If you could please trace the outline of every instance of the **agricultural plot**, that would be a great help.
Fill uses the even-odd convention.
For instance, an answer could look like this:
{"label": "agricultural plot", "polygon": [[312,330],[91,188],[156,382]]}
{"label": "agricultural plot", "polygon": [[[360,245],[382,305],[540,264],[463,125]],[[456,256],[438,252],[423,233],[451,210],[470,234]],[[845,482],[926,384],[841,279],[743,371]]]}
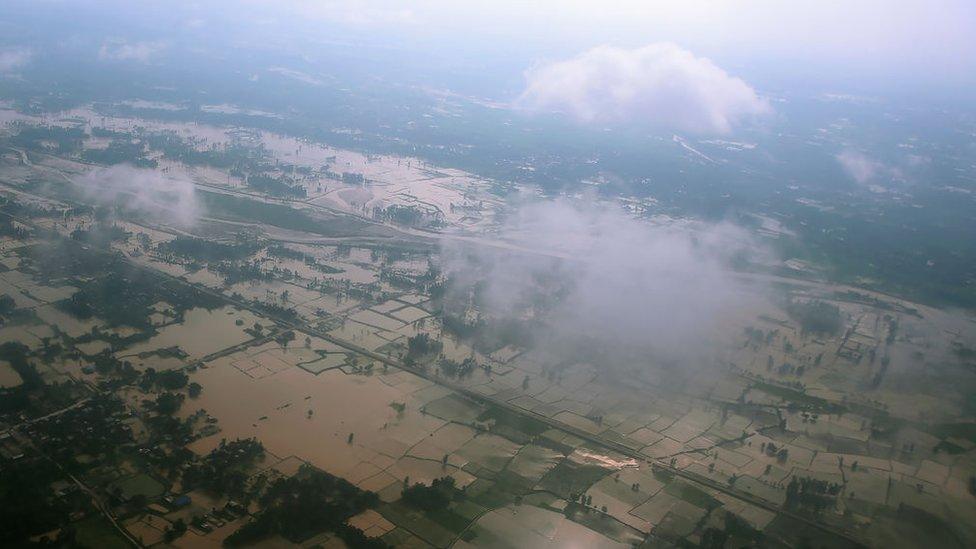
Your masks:
{"label": "agricultural plot", "polygon": [[498,548],[519,547],[562,547],[578,545],[588,547],[612,549],[629,547],[629,544],[613,540],[568,519],[560,513],[532,506],[524,506],[516,508],[511,507],[494,510],[482,517],[472,529],[472,539],[459,542],[456,546],[465,548],[484,547]]}

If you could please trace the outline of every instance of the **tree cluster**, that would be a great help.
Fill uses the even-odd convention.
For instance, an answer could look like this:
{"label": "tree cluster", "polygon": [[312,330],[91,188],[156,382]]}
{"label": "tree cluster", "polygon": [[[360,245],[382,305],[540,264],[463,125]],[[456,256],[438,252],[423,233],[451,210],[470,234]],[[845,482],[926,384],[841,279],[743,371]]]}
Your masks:
{"label": "tree cluster", "polygon": [[455,486],[454,477],[446,476],[432,481],[430,486],[419,483],[414,484],[404,489],[402,493],[402,500],[407,505],[426,512],[432,512],[444,509],[457,497],[458,491]]}
{"label": "tree cluster", "polygon": [[294,543],[299,543],[324,530],[335,532],[351,547],[372,549],[386,547],[381,541],[368,539],[357,529],[344,523],[351,517],[377,504],[379,500],[375,493],[363,491],[346,481],[306,465],[295,476],[276,479],[260,499],[261,509],[253,521],[245,525],[226,538],[224,544],[229,547],[247,546],[273,535],[279,535]]}

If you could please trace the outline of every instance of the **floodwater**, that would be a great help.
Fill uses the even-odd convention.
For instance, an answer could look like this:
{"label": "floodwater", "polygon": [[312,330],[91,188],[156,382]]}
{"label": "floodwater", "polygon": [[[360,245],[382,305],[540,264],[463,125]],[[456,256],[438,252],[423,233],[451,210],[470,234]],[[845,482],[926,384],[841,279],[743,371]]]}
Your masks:
{"label": "floodwater", "polygon": [[20,343],[32,348],[39,346],[42,344],[40,338],[23,326],[5,326],[0,329],[0,344],[11,342],[15,342]]}
{"label": "floodwater", "polygon": [[[203,308],[195,308],[184,312],[184,322],[167,326],[149,340],[138,344],[120,353],[121,357],[177,346],[187,353],[190,360],[197,359],[251,339],[244,329],[252,326],[257,319],[251,312],[235,310],[229,306],[211,311]],[[243,321],[242,326],[235,325],[238,319]]]}
{"label": "floodwater", "polygon": [[566,518],[562,514],[529,505],[509,506],[491,511],[478,520],[474,529],[477,535],[472,544],[461,540],[454,546],[463,549],[478,547],[500,548],[521,547],[570,548],[582,547],[593,548],[627,548],[628,544],[617,542]]}
{"label": "floodwater", "polygon": [[13,368],[9,363],[4,361],[0,363],[0,388],[5,389],[16,387],[22,384],[23,381],[21,377]]}
{"label": "floodwater", "polygon": [[[336,369],[315,375],[297,367],[292,367],[258,379],[253,378],[232,366],[239,354],[219,359],[194,373],[192,379],[203,386],[202,396],[185,404],[181,413],[190,414],[201,408],[218,419],[221,433],[194,443],[191,447],[196,452],[208,452],[222,439],[257,437],[269,452],[279,457],[297,456],[332,474],[346,476],[363,467],[373,472],[363,480],[388,468],[409,449],[445,423],[440,419],[419,413],[420,406],[411,402],[409,392],[416,390],[417,384],[405,383],[395,387],[384,383],[382,375],[347,375]],[[407,403],[407,410],[401,414],[389,405],[394,402]]]}
{"label": "floodwater", "polygon": [[97,321],[93,319],[85,320],[80,320],[55,308],[53,305],[46,305],[35,309],[35,315],[49,325],[57,327],[61,331],[74,338],[89,333],[94,326],[98,325]]}
{"label": "floodwater", "polygon": [[324,278],[328,278],[342,280],[348,280],[353,283],[368,284],[375,282],[377,278],[376,272],[365,268],[357,264],[341,262],[329,262],[328,265],[343,271],[339,273],[323,273],[315,275]]}

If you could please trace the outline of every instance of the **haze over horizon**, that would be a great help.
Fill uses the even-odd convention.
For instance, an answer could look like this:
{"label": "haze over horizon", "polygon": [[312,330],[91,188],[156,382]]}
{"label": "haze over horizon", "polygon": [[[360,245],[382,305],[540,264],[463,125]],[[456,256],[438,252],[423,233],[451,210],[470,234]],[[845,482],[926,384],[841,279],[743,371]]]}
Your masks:
{"label": "haze over horizon", "polygon": [[[601,45],[630,50],[656,43],[672,43],[768,91],[802,85],[824,92],[886,96],[906,100],[916,97],[946,98],[966,103],[965,87],[974,84],[976,41],[971,30],[976,23],[976,6],[963,0],[887,2],[882,0],[851,2],[778,2],[765,0],[673,3],[628,1],[605,4],[587,0],[567,2],[453,2],[437,0],[403,3],[380,0],[199,2],[141,2],[137,5],[113,0],[73,1],[8,2],[5,63],[20,50],[46,56],[52,31],[60,36],[53,45],[80,53],[98,51],[102,58],[146,62],[156,55],[227,57],[235,50],[293,55],[315,64],[340,51],[363,62],[367,74],[381,76],[375,63],[382,57],[398,59],[397,77],[417,81],[432,77],[448,87],[498,100],[511,99],[518,91],[523,73],[538,65],[571,58]],[[69,25],[80,17],[91,32],[80,32]],[[101,34],[103,41],[91,44],[92,36]]]}

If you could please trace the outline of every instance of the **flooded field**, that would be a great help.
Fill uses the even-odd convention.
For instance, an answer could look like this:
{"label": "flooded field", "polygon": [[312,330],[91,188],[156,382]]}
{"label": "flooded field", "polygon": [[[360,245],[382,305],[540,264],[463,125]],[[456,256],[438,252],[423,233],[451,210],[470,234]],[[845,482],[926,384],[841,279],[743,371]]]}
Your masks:
{"label": "flooded field", "polygon": [[480,519],[472,529],[474,536],[472,542],[461,541],[455,546],[466,548],[482,547],[499,548],[530,547],[563,548],[590,547],[604,549],[624,549],[632,544],[613,540],[568,519],[560,513],[536,507],[525,506],[523,507],[509,507],[493,510]]}
{"label": "flooded field", "polygon": [[[706,529],[723,526],[726,511],[743,520],[743,531],[776,529],[779,509],[796,505],[790,483],[826,482],[832,514],[883,525],[904,504],[925,509],[944,523],[976,524],[970,493],[972,435],[960,422],[975,344],[972,317],[850,287],[757,273],[735,273],[737,306],[715,314],[707,325],[696,326],[695,352],[678,357],[647,342],[660,339],[650,317],[629,327],[640,337],[597,336],[600,324],[568,338],[546,328],[589,316],[613,295],[565,308],[552,305],[570,294],[518,295],[512,312],[487,302],[521,274],[499,276],[487,269],[468,295],[427,232],[389,225],[382,213],[390,205],[410,206],[438,221],[437,231],[474,233],[442,241],[574,262],[565,238],[542,250],[518,231],[497,239],[490,230],[502,201],[486,196],[487,181],[406,158],[351,152],[256,130],[106,116],[81,108],[46,121],[141,135],[165,132],[184,137],[197,154],[238,147],[260,156],[269,172],[300,185],[305,194],[273,195],[251,186],[255,180],[211,166],[191,166],[154,154],[165,185],[184,183],[235,213],[203,212],[189,223],[163,217],[99,219],[29,181],[76,182],[91,172],[92,164],[49,153],[3,155],[4,191],[39,211],[27,234],[0,238],[0,294],[7,296],[0,343],[23,343],[42,379],[95,387],[116,386],[125,411],[112,411],[149,454],[116,466],[108,486],[132,487],[121,479],[152,479],[156,504],[166,495],[193,494],[189,506],[134,514],[124,522],[128,531],[159,542],[172,521],[206,513],[214,523],[196,524],[174,546],[215,547],[250,518],[216,519],[211,511],[249,494],[252,519],[268,479],[300,477],[305,463],[377,494],[378,505],[349,519],[361,530],[396,545],[519,547],[629,547],[648,539],[697,544]],[[180,476],[164,469],[142,478],[137,468],[191,451],[189,464],[206,461],[231,442],[254,438],[263,447],[259,458],[240,467],[245,486],[234,497],[164,480]],[[37,271],[47,258],[23,252],[39,243],[39,228],[79,270],[94,256],[101,260],[80,276]],[[454,496],[437,511],[423,510],[404,495],[418,482],[426,488],[449,476]],[[23,381],[9,363],[0,361],[0,390],[17,390]],[[692,235],[697,227],[664,216],[647,222]],[[829,329],[809,329],[805,306],[830,317]],[[109,139],[85,136],[83,150],[106,150]],[[769,217],[758,230],[767,237],[787,234]],[[324,533],[305,540],[306,545],[338,543]],[[370,228],[361,235],[341,232],[352,221]],[[663,310],[652,315],[680,321],[681,311]],[[209,113],[232,112],[233,106],[212,104]],[[271,536],[264,543],[286,545],[285,538]],[[119,295],[122,306],[99,307]],[[335,221],[336,234],[320,228]]]}
{"label": "flooded field", "polygon": [[[73,126],[82,120],[87,131],[96,126],[112,131],[169,133],[196,140],[201,148],[224,147],[242,142],[250,145],[259,143],[279,161],[298,167],[316,169],[326,166],[338,174],[355,174],[363,183],[349,183],[331,178],[311,179],[303,182],[310,204],[361,214],[395,205],[418,208],[434,218],[445,220],[451,226],[468,230],[481,230],[492,224],[494,212],[503,202],[488,192],[491,182],[458,170],[433,167],[415,158],[373,155],[340,149],[268,132],[219,127],[196,123],[188,124],[150,119],[105,116],[86,107],[64,112],[57,116],[31,117],[0,108],[0,123],[26,122],[65,126]],[[171,162],[165,164],[169,169],[198,184],[241,188],[243,182],[224,171],[195,167],[187,167]],[[224,113],[228,105],[213,107]]]}
{"label": "flooded field", "polygon": [[0,362],[0,389],[7,389],[19,386],[24,382],[21,377],[17,372],[8,362]]}
{"label": "flooded field", "polygon": [[[253,376],[238,367],[242,359],[233,354],[208,364],[193,375],[192,380],[204,386],[201,396],[192,402],[192,410],[203,408],[219,420],[222,433],[195,443],[192,448],[201,453],[209,451],[223,438],[258,437],[272,454],[281,457],[296,456],[334,474],[364,482],[375,477],[379,480],[393,474],[388,483],[403,482],[391,467],[413,446],[444,424],[443,420],[420,414],[418,408],[424,404],[415,394],[431,384],[418,379],[388,379],[380,373],[370,376],[346,374],[338,370],[325,371],[316,375],[296,366],[298,353],[286,352],[279,357],[293,363],[262,376]],[[403,402],[405,409],[399,413],[392,405]]]}
{"label": "flooded field", "polygon": [[249,340],[251,336],[245,333],[244,329],[252,326],[258,319],[249,312],[226,308],[211,310],[198,308],[187,311],[182,322],[165,326],[152,338],[120,352],[120,357],[131,357],[173,347],[177,347],[187,354],[187,360],[196,360],[213,353]]}

